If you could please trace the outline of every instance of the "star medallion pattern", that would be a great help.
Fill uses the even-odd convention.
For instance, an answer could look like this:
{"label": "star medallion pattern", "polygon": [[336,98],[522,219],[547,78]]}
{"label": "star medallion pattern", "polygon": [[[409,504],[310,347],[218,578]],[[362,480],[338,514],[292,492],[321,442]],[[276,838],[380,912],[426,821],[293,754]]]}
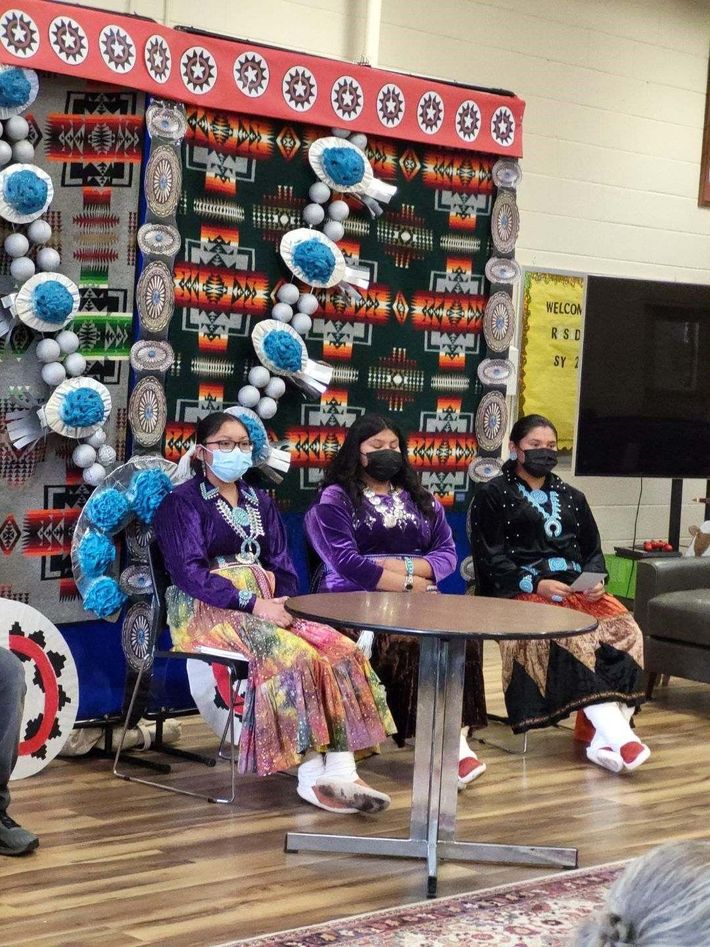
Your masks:
{"label": "star medallion pattern", "polygon": [[144,61],[148,72],[155,81],[161,84],[165,83],[170,77],[172,69],[172,57],[168,44],[162,36],[155,34],[148,38],[144,47]]}
{"label": "star medallion pattern", "polygon": [[361,84],[353,77],[345,75],[338,78],[333,84],[331,92],[331,103],[334,111],[342,120],[353,121],[361,114],[364,103],[364,96]]}
{"label": "star medallion pattern", "polygon": [[0,41],[7,51],[18,57],[28,58],[34,55],[39,47],[40,35],[35,21],[21,10],[11,9],[3,14],[0,23]]}
{"label": "star medallion pattern", "polygon": [[314,75],[308,68],[301,66],[292,66],[284,76],[282,86],[283,97],[287,105],[294,110],[300,112],[308,111],[314,105],[317,95],[317,83]]}
{"label": "star medallion pattern", "polygon": [[511,110],[505,106],[499,106],[493,114],[491,121],[491,135],[494,141],[500,146],[509,147],[513,142],[515,134],[515,119]]}
{"label": "star medallion pattern", "polygon": [[404,116],[405,110],[405,99],[402,90],[395,84],[389,83],[381,88],[377,97],[377,108],[378,116],[382,124],[389,128],[393,128],[400,124]]}
{"label": "star medallion pattern", "polygon": [[106,65],[113,71],[120,74],[127,74],[136,64],[136,49],[134,41],[127,32],[115,25],[108,25],[101,30],[99,38],[100,53]]}
{"label": "star medallion pattern", "polygon": [[481,113],[479,108],[475,101],[471,100],[463,101],[457,110],[455,123],[456,131],[458,135],[463,141],[472,142],[476,140],[481,128]]}
{"label": "star medallion pattern", "polygon": [[182,78],[185,85],[192,93],[205,94],[213,88],[217,79],[217,64],[212,54],[206,48],[199,46],[194,46],[185,51],[181,57],[180,68]]}
{"label": "star medallion pattern", "polygon": [[424,93],[419,100],[417,111],[417,118],[420,129],[426,134],[431,135],[436,134],[441,127],[444,119],[444,104],[442,99],[436,92],[430,91]]}
{"label": "star medallion pattern", "polygon": [[242,93],[252,98],[260,97],[266,90],[269,82],[270,74],[267,62],[260,54],[252,51],[243,53],[234,61],[234,79],[237,86]]}
{"label": "star medallion pattern", "polygon": [[49,33],[50,45],[58,57],[65,63],[69,65],[78,65],[84,61],[88,52],[88,42],[86,34],[81,25],[75,20],[69,17],[60,16],[55,18],[50,22]]}

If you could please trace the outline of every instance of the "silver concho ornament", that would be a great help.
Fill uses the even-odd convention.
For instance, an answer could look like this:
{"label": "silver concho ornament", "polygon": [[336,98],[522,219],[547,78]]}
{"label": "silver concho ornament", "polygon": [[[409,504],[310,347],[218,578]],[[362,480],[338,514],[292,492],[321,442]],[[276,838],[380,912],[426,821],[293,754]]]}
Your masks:
{"label": "silver concho ornament", "polygon": [[174,216],[181,195],[182,185],[182,170],[180,161],[174,148],[169,145],[160,145],[153,148],[146,165],[144,181],[146,200],[149,211],[157,217],[166,218]]}
{"label": "silver concho ornament", "polygon": [[505,397],[496,391],[486,393],[480,403],[476,414],[475,429],[478,444],[481,449],[492,451],[500,447],[507,426],[508,412]]}
{"label": "silver concho ornament", "polygon": [[184,110],[178,107],[172,107],[154,102],[146,111],[146,123],[150,137],[157,137],[177,143],[183,139],[187,130],[187,120]]}
{"label": "silver concho ornament", "polygon": [[132,564],[122,571],[119,582],[122,589],[129,597],[143,597],[152,593],[152,581],[150,571],[147,564]]}
{"label": "silver concho ornament", "polygon": [[171,271],[162,261],[151,261],[144,269],[138,281],[136,292],[136,302],[139,318],[145,332],[159,334],[166,330],[174,311],[175,297],[174,283]]}
{"label": "silver concho ornament", "polygon": [[150,376],[140,380],[135,387],[130,397],[128,409],[128,417],[134,439],[140,445],[144,447],[153,447],[160,442],[167,420],[167,409],[165,393],[161,384],[156,378]]}
{"label": "silver concho ornament", "polygon": [[152,617],[151,606],[145,602],[136,602],[127,611],[124,618],[121,637],[123,653],[129,666],[135,671],[139,671],[145,659],[148,659],[146,667],[152,665],[152,658],[149,654]]}
{"label": "silver concho ornament", "polygon": [[159,256],[169,258],[174,257],[180,248],[181,244],[180,234],[175,227],[162,224],[147,223],[139,228],[137,238],[139,248],[144,256]]}
{"label": "silver concho ornament", "polygon": [[490,297],[485,308],[483,322],[483,331],[486,344],[489,350],[496,353],[502,352],[509,348],[514,335],[515,327],[514,307],[510,296],[504,292],[497,292]]}
{"label": "silver concho ornament", "polygon": [[519,231],[519,214],[513,191],[501,191],[498,195],[494,204],[491,219],[491,236],[495,249],[502,254],[509,254],[514,250]]}

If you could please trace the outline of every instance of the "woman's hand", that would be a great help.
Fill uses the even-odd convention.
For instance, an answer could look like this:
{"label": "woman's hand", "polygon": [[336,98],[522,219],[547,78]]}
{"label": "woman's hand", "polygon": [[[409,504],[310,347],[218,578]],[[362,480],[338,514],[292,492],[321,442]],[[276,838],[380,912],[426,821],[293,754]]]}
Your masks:
{"label": "woman's hand", "polygon": [[592,602],[598,601],[604,594],[605,590],[604,582],[599,582],[597,585],[590,589],[586,590],[583,594],[586,599]]}
{"label": "woman's hand", "polygon": [[287,628],[292,624],[293,618],[284,607],[287,598],[286,596],[272,599],[259,599],[255,602],[252,614],[267,621],[271,622],[283,628]]}
{"label": "woman's hand", "polygon": [[572,593],[570,587],[561,582],[551,579],[543,579],[538,584],[536,590],[537,594],[552,601],[562,601]]}

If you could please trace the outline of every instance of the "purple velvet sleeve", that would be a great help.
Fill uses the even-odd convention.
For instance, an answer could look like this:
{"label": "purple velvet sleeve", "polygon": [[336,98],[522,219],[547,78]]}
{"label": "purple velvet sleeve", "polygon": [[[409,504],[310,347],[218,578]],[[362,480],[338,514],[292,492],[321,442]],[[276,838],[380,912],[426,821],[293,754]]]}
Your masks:
{"label": "purple velvet sleeve", "polygon": [[154,521],[155,536],[162,552],[166,567],[174,584],[185,593],[216,607],[251,612],[256,599],[240,604],[238,590],[224,577],[210,573],[209,558],[203,524],[199,511],[189,500],[173,492],[165,498],[157,510]]}
{"label": "purple velvet sleeve", "polygon": [[273,500],[266,494],[260,493],[259,497],[265,536],[263,542],[260,560],[262,566],[275,574],[276,596],[288,596],[297,595],[299,591],[297,574],[288,550],[286,532],[283,521]]}
{"label": "purple velvet sleeve", "polygon": [[454,539],[443,508],[439,502],[435,500],[435,519],[432,525],[432,535],[428,548],[424,553],[424,557],[433,570],[434,579],[437,584],[453,573],[457,565],[457,557]]}
{"label": "purple velvet sleeve", "polygon": [[315,552],[328,569],[338,574],[358,588],[364,590],[375,590],[383,572],[383,568],[372,560],[360,554],[354,532],[352,507],[347,498],[332,488],[327,488],[322,494],[319,502],[306,513],[305,526],[308,538]]}

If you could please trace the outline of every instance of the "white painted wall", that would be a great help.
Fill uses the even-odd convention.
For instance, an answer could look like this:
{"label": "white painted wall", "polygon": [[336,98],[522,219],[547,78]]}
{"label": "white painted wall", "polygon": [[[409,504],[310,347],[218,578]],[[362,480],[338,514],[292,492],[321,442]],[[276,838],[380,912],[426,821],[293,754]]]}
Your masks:
{"label": "white painted wall", "polygon": [[[517,256],[524,265],[600,274],[710,284],[710,210],[696,207],[710,38],[710,3],[706,0],[535,0],[384,0],[379,66],[484,86],[509,88],[526,100],[524,180],[518,195],[522,221]],[[103,0],[95,6],[148,15],[172,25],[188,23],[203,29],[345,59],[359,60],[363,50],[364,0],[125,0]],[[578,485],[585,490],[598,517],[606,548],[630,541],[640,482],[622,479],[579,478]],[[647,480],[637,529],[640,538],[666,536],[670,482]],[[682,533],[702,516],[702,506],[684,503]],[[702,480],[685,483],[685,498],[705,493]]]}

